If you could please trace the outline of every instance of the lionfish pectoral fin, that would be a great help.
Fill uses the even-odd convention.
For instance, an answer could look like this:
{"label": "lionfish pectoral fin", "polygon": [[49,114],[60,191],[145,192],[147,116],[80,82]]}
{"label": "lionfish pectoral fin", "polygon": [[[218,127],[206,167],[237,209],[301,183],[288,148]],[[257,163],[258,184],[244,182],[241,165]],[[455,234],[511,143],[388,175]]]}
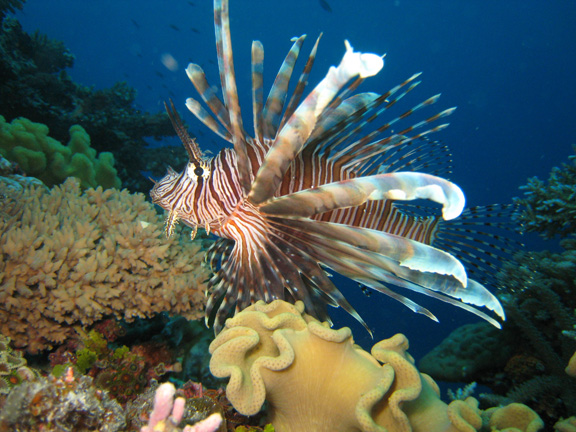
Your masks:
{"label": "lionfish pectoral fin", "polygon": [[178,214],[177,210],[171,210],[168,215],[166,219],[165,226],[165,234],[167,238],[169,238],[173,235],[175,225],[178,223]]}
{"label": "lionfish pectoral fin", "polygon": [[430,319],[434,321],[439,322],[438,318],[431,312],[426,308],[413,301],[406,297],[394,292],[388,288],[384,285],[376,281],[366,278],[356,277],[356,281],[368,287],[386,295],[408,307],[412,312],[424,315]]}
{"label": "lionfish pectoral fin", "polygon": [[459,260],[450,254],[434,247],[400,236],[370,229],[348,226],[341,224],[296,218],[274,218],[272,222],[287,226],[306,233],[324,242],[330,242],[335,241],[344,243],[351,247],[356,248],[360,254],[373,253],[372,260],[376,260],[383,266],[387,267],[389,271],[406,273],[410,271],[416,273],[431,273],[454,278],[456,284],[462,287],[467,287],[467,278],[465,269]]}
{"label": "lionfish pectoral fin", "polygon": [[[498,327],[500,323],[476,307],[486,308],[504,319],[503,309],[497,298],[478,282],[467,280],[464,268],[456,258],[431,246],[379,231],[299,218],[284,218],[270,217],[271,224],[290,237],[293,242],[304,242],[306,246],[312,250],[316,259],[337,272],[394,298],[417,312],[434,319],[433,315],[424,308],[384,287],[383,283],[403,288],[438,299],[473,313]],[[401,264],[408,262],[412,268]]]}
{"label": "lionfish pectoral fin", "polygon": [[381,174],[334,182],[312,189],[308,189],[274,199],[260,206],[260,210],[266,214],[278,216],[293,216],[308,217],[336,209],[359,206],[369,200],[381,200],[385,199],[402,200],[428,199],[443,205],[443,215],[446,220],[456,218],[462,212],[465,202],[464,194],[458,186],[442,178],[426,174],[409,172],[397,172],[388,174]]}
{"label": "lionfish pectoral fin", "polygon": [[330,68],[326,76],[314,89],[298,107],[294,113],[278,133],[260,168],[252,185],[248,198],[255,204],[260,204],[273,196],[281,182],[289,166],[300,151],[316,126],[317,120],[328,105],[349,80],[357,76],[365,77],[377,74],[384,65],[382,57],[374,54],[355,53],[347,42],[347,50],[339,66]]}

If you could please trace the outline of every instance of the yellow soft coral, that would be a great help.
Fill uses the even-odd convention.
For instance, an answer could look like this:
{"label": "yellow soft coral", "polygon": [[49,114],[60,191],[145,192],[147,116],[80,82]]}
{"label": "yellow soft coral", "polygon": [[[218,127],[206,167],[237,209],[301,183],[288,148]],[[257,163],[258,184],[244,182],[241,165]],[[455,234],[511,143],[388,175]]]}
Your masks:
{"label": "yellow soft coral", "polygon": [[0,221],[0,331],[13,339],[16,344],[33,352],[48,348],[73,334],[72,325],[87,325],[106,316],[129,319],[145,317],[164,311],[182,315],[190,319],[200,318],[203,314],[205,280],[208,274],[201,265],[203,257],[200,244],[187,242],[184,247],[177,239],[166,240],[163,235],[163,223],[151,204],[145,201],[144,195],[115,190],[88,189],[83,194],[76,179],[68,179],[64,184],[48,192],[43,188],[31,188],[21,195],[21,215]]}
{"label": "yellow soft coral", "polygon": [[97,154],[96,150],[90,147],[90,138],[84,129],[78,125],[74,125],[69,129],[70,139],[67,146],[48,136],[49,130],[46,125],[33,122],[24,118],[14,119],[11,123],[7,123],[4,117],[0,116],[0,152],[9,160],[18,163],[26,174],[40,179],[48,186],[60,184],[68,177],[75,177],[79,179],[83,188],[102,186],[105,188],[120,187],[121,183],[114,168],[114,156],[108,152]]}
{"label": "yellow soft coral", "polygon": [[[482,413],[475,399],[459,400],[447,405],[439,399],[437,386],[429,376],[419,373],[411,356],[407,352],[409,341],[400,333],[375,345],[370,354],[354,344],[349,328],[334,330],[305,313],[303,303],[290,304],[279,299],[269,304],[260,301],[227,320],[225,327],[209,347],[212,355],[210,369],[216,377],[229,377],[226,396],[238,411],[246,415],[256,414],[267,400],[271,422],[277,431],[352,432],[474,432],[482,429]],[[494,428],[509,424],[519,428],[525,425],[526,429],[517,430],[533,432],[538,430],[537,416],[524,424],[516,421],[517,414],[532,411],[522,405],[501,408],[491,412]]]}

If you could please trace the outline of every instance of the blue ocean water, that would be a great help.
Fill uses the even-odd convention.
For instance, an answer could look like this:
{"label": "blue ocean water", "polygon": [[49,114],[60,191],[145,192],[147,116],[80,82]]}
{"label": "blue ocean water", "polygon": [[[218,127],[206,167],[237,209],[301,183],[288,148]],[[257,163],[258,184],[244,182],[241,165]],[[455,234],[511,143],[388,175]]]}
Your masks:
{"label": "blue ocean water", "polygon": [[[308,48],[319,33],[323,34],[311,83],[319,80],[330,65],[338,63],[344,51],[344,38],[360,51],[387,54],[385,70],[364,84],[363,88],[382,93],[417,72],[423,72],[418,101],[441,92],[440,107],[459,106],[450,120],[451,126],[437,137],[447,143],[453,151],[455,169],[452,178],[465,192],[470,205],[506,202],[519,195],[518,187],[530,176],[547,177],[551,168],[566,160],[575,141],[576,59],[573,54],[573,45],[576,40],[576,3],[557,1],[458,1],[378,0],[355,2],[340,0],[327,0],[331,10],[317,0],[270,1],[266,0],[231,0],[231,20],[238,84],[246,118],[250,117],[250,43],[254,38],[262,41],[266,51],[265,61],[266,89],[271,84],[277,70],[291,44],[290,37],[309,34]],[[212,2],[205,0],[98,0],[28,0],[17,16],[26,31],[38,30],[64,42],[77,58],[70,73],[74,81],[101,89],[123,80],[138,90],[137,103],[140,108],[152,112],[161,111],[164,100],[171,98],[184,113],[184,100],[195,93],[183,70],[190,61],[200,64],[215,84],[218,78],[214,40]],[[476,319],[463,312],[435,302],[424,302],[442,321],[437,325],[377,293],[367,298],[352,286],[358,293],[349,299],[375,330],[376,339],[403,331],[411,341],[411,352],[417,357],[427,351],[457,326]],[[336,323],[352,326],[361,345],[372,344],[365,332],[343,313],[335,312]],[[205,133],[200,144],[205,150],[217,151],[223,143]],[[185,115],[193,133],[203,128],[191,115]],[[166,59],[172,57],[178,64],[167,69]]]}

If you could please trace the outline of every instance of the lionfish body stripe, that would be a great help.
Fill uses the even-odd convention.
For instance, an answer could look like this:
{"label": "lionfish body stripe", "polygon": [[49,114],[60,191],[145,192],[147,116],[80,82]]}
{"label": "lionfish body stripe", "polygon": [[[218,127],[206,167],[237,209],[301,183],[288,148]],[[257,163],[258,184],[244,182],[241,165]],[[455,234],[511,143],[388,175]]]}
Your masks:
{"label": "lionfish body stripe", "polygon": [[[504,320],[504,313],[498,299],[466,273],[463,263],[477,270],[493,269],[499,253],[508,252],[506,238],[476,231],[494,212],[501,216],[507,212],[502,208],[464,210],[462,224],[447,222],[458,217],[464,209],[464,195],[458,186],[438,175],[449,173],[450,153],[445,146],[427,138],[447,125],[435,123],[453,113],[451,108],[404,126],[399,125],[437,101],[437,95],[392,116],[386,123],[380,120],[417,86],[418,73],[384,94],[355,92],[364,79],[377,74],[384,65],[383,56],[355,52],[347,41],[343,59],[306,95],[307,79],[317,54],[318,38],[291,95],[288,89],[305,36],[295,39],[265,100],[262,86],[264,49],[260,41],[252,44],[252,83],[254,138],[244,131],[234,72],[227,0],[214,0],[217,55],[224,100],[219,99],[199,65],[191,64],[186,70],[202,102],[189,98],[185,105],[206,126],[233,145],[210,159],[204,156],[194,138],[190,137],[172,103],[166,110],[191,160],[180,174],[172,170],[152,188],[151,198],[168,212],[166,233],[170,235],[178,219],[194,229],[203,228],[220,238],[206,253],[212,270],[206,314],[207,323],[213,316],[216,331],[235,306],[237,312],[257,300],[271,301],[275,299],[302,300],[310,313],[329,321],[325,306],[342,307],[369,329],[360,316],[332,282],[328,270],[335,271],[406,305],[413,311],[437,319],[430,311],[388,287],[393,286],[427,295],[465,309],[499,326],[492,314]],[[412,200],[425,200],[435,205],[411,205]],[[502,221],[488,225],[503,229]]]}

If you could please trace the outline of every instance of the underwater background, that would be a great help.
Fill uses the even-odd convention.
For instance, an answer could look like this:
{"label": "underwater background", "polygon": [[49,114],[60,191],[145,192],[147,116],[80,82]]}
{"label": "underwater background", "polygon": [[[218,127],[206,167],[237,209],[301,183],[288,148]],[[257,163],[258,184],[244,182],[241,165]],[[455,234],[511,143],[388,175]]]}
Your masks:
{"label": "underwater background", "polygon": [[[419,100],[442,92],[438,107],[459,107],[449,120],[451,126],[434,137],[448,144],[453,154],[453,173],[450,178],[465,191],[468,206],[510,203],[530,177],[548,178],[551,168],[566,163],[576,141],[576,57],[573,50],[576,39],[576,3],[571,1],[436,1],[376,0],[357,2],[345,0],[294,0],[288,1],[232,0],[230,6],[232,39],[241,105],[247,123],[251,114],[250,45],[255,38],[263,43],[265,51],[264,87],[268,89],[295,35],[308,34],[305,46],[310,48],[317,35],[323,33],[310,82],[320,81],[329,66],[339,63],[346,38],[356,50],[386,54],[384,71],[364,83],[362,88],[382,94],[418,71],[423,73],[417,92]],[[184,71],[189,62],[200,64],[213,83],[218,75],[214,38],[212,2],[204,0],[98,0],[27,0],[21,9],[13,14],[27,33],[38,31],[63,43],[74,56],[74,66],[67,70],[73,81],[96,90],[109,88],[121,80],[136,91],[134,102],[136,109],[153,114],[164,111],[163,103],[171,98],[203,149],[216,153],[225,143],[209,131],[184,108],[184,100],[195,92]],[[401,332],[410,339],[410,352],[418,361],[457,327],[480,320],[456,308],[419,298],[441,321],[437,324],[380,294],[366,295],[352,282],[336,276],[340,288],[374,332],[374,341]],[[343,311],[330,309],[336,327],[351,326],[357,342],[366,349],[374,343],[364,329]],[[176,137],[144,137],[149,146],[186,156]],[[560,250],[557,242],[529,234],[518,238],[529,250]],[[145,160],[139,171],[130,173],[146,178],[151,170]]]}
{"label": "underwater background", "polygon": [[[384,71],[364,84],[365,88],[382,93],[417,72],[423,72],[417,94],[422,98],[442,93],[439,105],[445,107],[458,106],[457,112],[449,119],[450,127],[436,137],[449,145],[454,157],[452,179],[465,191],[468,206],[511,202],[528,177],[546,178],[551,168],[566,160],[575,141],[576,57],[571,55],[576,37],[576,4],[572,2],[475,1],[467,2],[371,1],[356,3],[335,0],[328,2],[331,12],[314,0],[270,1],[247,0],[231,3],[231,26],[240,98],[246,107],[250,107],[250,43],[259,39],[265,47],[265,86],[270,85],[293,37],[305,34],[312,38],[323,32],[316,63],[309,82],[318,82],[328,67],[340,61],[346,38],[355,48],[365,52],[386,53]],[[185,111],[184,100],[195,92],[184,71],[189,62],[194,62],[202,66],[208,77],[218,77],[215,50],[211,1],[203,1],[53,1],[29,0],[16,15],[26,31],[39,30],[52,38],[62,40],[75,56],[74,66],[69,72],[74,81],[97,88],[105,88],[123,80],[137,90],[136,103],[138,108],[151,112],[163,111],[163,103],[171,97],[203,147],[217,153],[223,143]],[[454,328],[471,318],[464,312],[437,303],[430,305],[440,318],[440,324],[431,323],[384,296],[374,295],[361,306],[363,293],[357,291],[359,312],[377,332],[382,329],[389,334],[401,331],[409,336],[415,351],[426,352]],[[184,154],[177,139],[160,142],[150,139],[150,145],[173,145]],[[179,64],[168,69],[162,61],[164,55],[171,55]],[[362,339],[363,331],[359,327],[355,337]],[[423,328],[427,330],[420,341],[418,336]],[[251,115],[245,107],[246,122]],[[356,324],[347,319],[346,325]]]}

